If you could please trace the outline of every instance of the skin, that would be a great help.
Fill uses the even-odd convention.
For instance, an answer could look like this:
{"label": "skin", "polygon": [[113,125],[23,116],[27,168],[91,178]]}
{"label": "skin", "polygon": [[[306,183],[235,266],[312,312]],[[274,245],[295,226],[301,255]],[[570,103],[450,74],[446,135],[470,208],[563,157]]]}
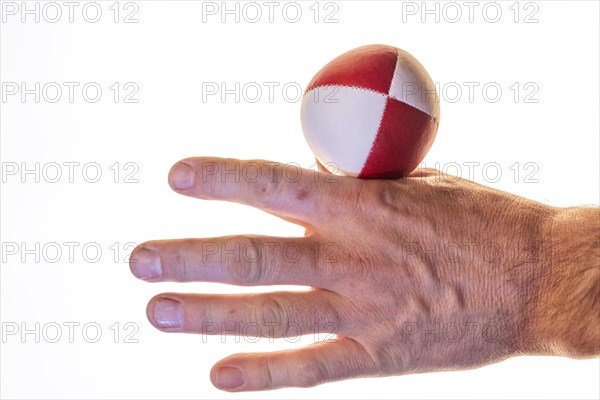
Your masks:
{"label": "skin", "polygon": [[600,355],[600,271],[598,266],[600,242],[600,213],[598,208],[555,208],[432,170],[419,170],[400,180],[365,180],[288,167],[271,162],[210,158],[188,158],[174,165],[169,174],[169,185],[180,194],[204,199],[232,201],[253,206],[306,228],[305,238],[282,238],[247,235],[204,239],[157,240],[140,244],[131,255],[130,266],[134,275],[149,282],[178,281],[220,282],[236,285],[306,285],[308,290],[247,294],[222,295],[162,293],[150,300],[147,309],[148,320],[161,331],[213,334],[243,334],[245,326],[262,327],[249,331],[265,337],[287,337],[322,332],[321,340],[304,348],[268,353],[235,354],[216,363],[209,376],[216,387],[230,391],[265,390],[291,386],[306,387],[354,377],[398,375],[433,371],[475,368],[514,356],[528,354],[558,355],[581,358]]}

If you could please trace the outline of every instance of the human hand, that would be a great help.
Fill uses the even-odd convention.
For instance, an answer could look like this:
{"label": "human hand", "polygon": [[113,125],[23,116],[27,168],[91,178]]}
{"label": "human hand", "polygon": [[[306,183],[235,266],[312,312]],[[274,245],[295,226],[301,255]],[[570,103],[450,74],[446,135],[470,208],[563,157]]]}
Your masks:
{"label": "human hand", "polygon": [[214,386],[231,391],[265,390],[289,386],[312,386],[326,382],[364,376],[383,376],[442,370],[473,368],[519,354],[561,353],[581,355],[561,334],[545,326],[544,289],[557,282],[547,277],[553,266],[549,242],[555,243],[557,209],[431,170],[417,170],[408,178],[396,180],[362,180],[287,167],[272,162],[209,158],[190,158],[176,164],[169,173],[169,183],[176,192],[201,199],[219,199],[251,205],[307,228],[305,238],[279,238],[248,235],[206,239],[159,240],[142,243],[133,253],[129,264],[134,275],[147,281],[192,281],[219,282],[237,285],[304,285],[313,289],[301,292],[286,291],[259,294],[219,295],[166,293],[155,296],[146,307],[149,321],[161,331],[218,334],[252,323],[262,327],[261,334],[279,338],[291,334],[335,331],[337,337],[299,349],[267,353],[236,354],[219,361],[210,372]]}

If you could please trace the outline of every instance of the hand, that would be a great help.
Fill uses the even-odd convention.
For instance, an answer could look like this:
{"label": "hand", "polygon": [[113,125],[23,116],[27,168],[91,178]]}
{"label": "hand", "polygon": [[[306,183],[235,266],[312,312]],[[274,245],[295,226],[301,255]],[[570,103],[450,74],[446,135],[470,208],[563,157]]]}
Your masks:
{"label": "hand", "polygon": [[146,311],[151,324],[163,331],[213,334],[228,333],[252,324],[261,330],[249,330],[262,336],[283,337],[334,331],[337,336],[301,349],[268,353],[235,354],[217,363],[210,372],[213,385],[229,391],[263,390],[289,386],[311,386],[331,381],[363,376],[380,376],[477,367],[517,354],[558,352],[556,343],[560,343],[565,354],[570,354],[567,340],[545,328],[541,305],[543,289],[554,282],[547,277],[553,265],[547,249],[560,210],[431,170],[420,170],[401,180],[362,180],[287,167],[273,162],[191,157],[176,164],[170,172],[169,183],[176,192],[201,199],[227,200],[254,206],[307,228],[305,238],[280,238],[249,235],[207,239],[162,240],[143,243],[132,254],[130,267],[135,276],[152,282],[169,281],[200,281],[247,285],[305,285],[313,289],[301,292],[225,295],[165,293],[152,298]]}

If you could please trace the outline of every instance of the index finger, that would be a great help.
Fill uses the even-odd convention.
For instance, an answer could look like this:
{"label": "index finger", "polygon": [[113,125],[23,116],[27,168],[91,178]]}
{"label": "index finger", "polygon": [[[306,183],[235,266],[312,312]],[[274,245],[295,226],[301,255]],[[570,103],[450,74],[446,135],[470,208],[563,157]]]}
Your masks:
{"label": "index finger", "polygon": [[231,201],[256,207],[285,218],[307,222],[313,225],[324,217],[331,217],[334,200],[345,193],[349,193],[348,186],[354,185],[356,180],[301,168],[298,164],[292,163],[285,164],[266,160],[246,160],[206,157],[195,157],[181,160],[173,166],[169,174],[169,183],[173,190],[184,195],[204,199],[211,199]]}

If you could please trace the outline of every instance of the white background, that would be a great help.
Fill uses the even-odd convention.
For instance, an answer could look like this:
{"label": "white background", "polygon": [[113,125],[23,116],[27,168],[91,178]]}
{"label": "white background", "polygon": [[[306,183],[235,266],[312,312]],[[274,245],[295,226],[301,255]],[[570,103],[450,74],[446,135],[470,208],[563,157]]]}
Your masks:
{"label": "white background", "polygon": [[[235,204],[195,200],[172,193],[165,180],[170,166],[180,158],[201,155],[268,159],[310,167],[314,160],[300,130],[299,103],[292,87],[285,97],[280,88],[290,82],[303,88],[324,63],[347,50],[364,44],[385,43],[403,48],[418,58],[441,88],[441,123],[436,142],[425,160],[427,166],[439,166],[469,178],[467,163],[480,163],[471,179],[556,206],[599,204],[599,7],[596,1],[499,2],[485,8],[481,1],[471,16],[465,3],[426,3],[439,14],[422,15],[423,3],[338,1],[332,6],[321,3],[316,23],[313,2],[298,2],[303,14],[296,24],[284,20],[281,1],[269,23],[268,9],[261,1],[262,20],[250,24],[256,10],[247,8],[237,24],[234,16],[202,15],[209,4],[192,1],[136,1],[133,6],[121,1],[117,24],[112,1],[99,3],[103,15],[97,23],[86,22],[81,13],[85,2],[80,2],[69,23],[67,7],[59,3],[63,18],[54,24],[30,14],[21,22],[21,1],[16,15],[2,12],[0,81],[21,84],[79,82],[72,104],[65,85],[62,99],[50,104],[51,91],[36,104],[34,95],[5,97],[0,104],[1,154],[3,177],[1,196],[1,239],[3,246],[1,274],[1,318],[4,329],[41,326],[39,344],[34,335],[5,335],[1,344],[1,394],[3,398],[591,398],[600,397],[599,359],[581,361],[551,357],[520,357],[477,370],[339,382],[308,389],[285,389],[267,393],[230,394],[214,389],[207,376],[213,363],[231,353],[291,348],[312,342],[310,337],[296,343],[262,341],[258,343],[192,335],[161,333],[150,326],[145,317],[146,300],[162,290],[219,293],[277,289],[273,288],[243,288],[214,284],[149,284],[133,278],[125,261],[131,249],[127,243],[162,238],[205,237],[242,233],[296,236],[303,230],[257,210]],[[237,104],[233,95],[202,98],[203,82],[225,82],[229,88],[254,82],[264,86],[261,100],[251,104],[254,92],[243,93]],[[99,102],[91,103],[82,98],[81,87],[93,81],[104,89]],[[94,177],[93,168],[83,177],[82,165],[95,161],[103,174],[98,183],[85,182]],[[123,103],[127,81],[137,85],[136,103]],[[85,323],[96,323],[103,331],[97,343],[88,343],[96,331],[81,332]],[[135,183],[125,183],[126,163],[136,163]],[[128,321],[140,329],[131,337],[138,343],[124,343]],[[21,167],[33,168],[40,162],[40,181],[32,174],[21,176]],[[481,93],[485,84],[502,88],[502,95],[494,103],[495,92]],[[70,183],[65,162],[80,162]],[[271,102],[264,82],[279,82]],[[62,165],[62,179],[51,184],[56,172],[51,163]],[[66,323],[79,323],[70,344]],[[40,245],[39,260],[22,250]],[[52,263],[54,244],[63,249],[62,257]],[[63,328],[58,343],[50,343],[57,325]],[[72,260],[63,243],[77,242]],[[116,104],[110,86],[117,82],[121,89]],[[123,18],[133,10],[138,23],[124,23]],[[337,22],[323,23],[325,16],[334,11]],[[472,100],[465,82],[477,83]],[[16,255],[6,251],[11,242],[19,247]],[[492,23],[497,7],[503,12],[498,22]],[[103,251],[98,261],[93,261],[96,246]],[[115,180],[113,163],[119,163],[120,175]],[[119,323],[119,336],[115,344],[115,323]],[[16,164],[17,175],[5,175]],[[498,165],[502,176],[494,183]],[[46,8],[48,20],[56,11]],[[456,86],[464,90],[457,100]],[[288,5],[288,20],[295,17]],[[455,23],[457,9],[463,16]]]}

